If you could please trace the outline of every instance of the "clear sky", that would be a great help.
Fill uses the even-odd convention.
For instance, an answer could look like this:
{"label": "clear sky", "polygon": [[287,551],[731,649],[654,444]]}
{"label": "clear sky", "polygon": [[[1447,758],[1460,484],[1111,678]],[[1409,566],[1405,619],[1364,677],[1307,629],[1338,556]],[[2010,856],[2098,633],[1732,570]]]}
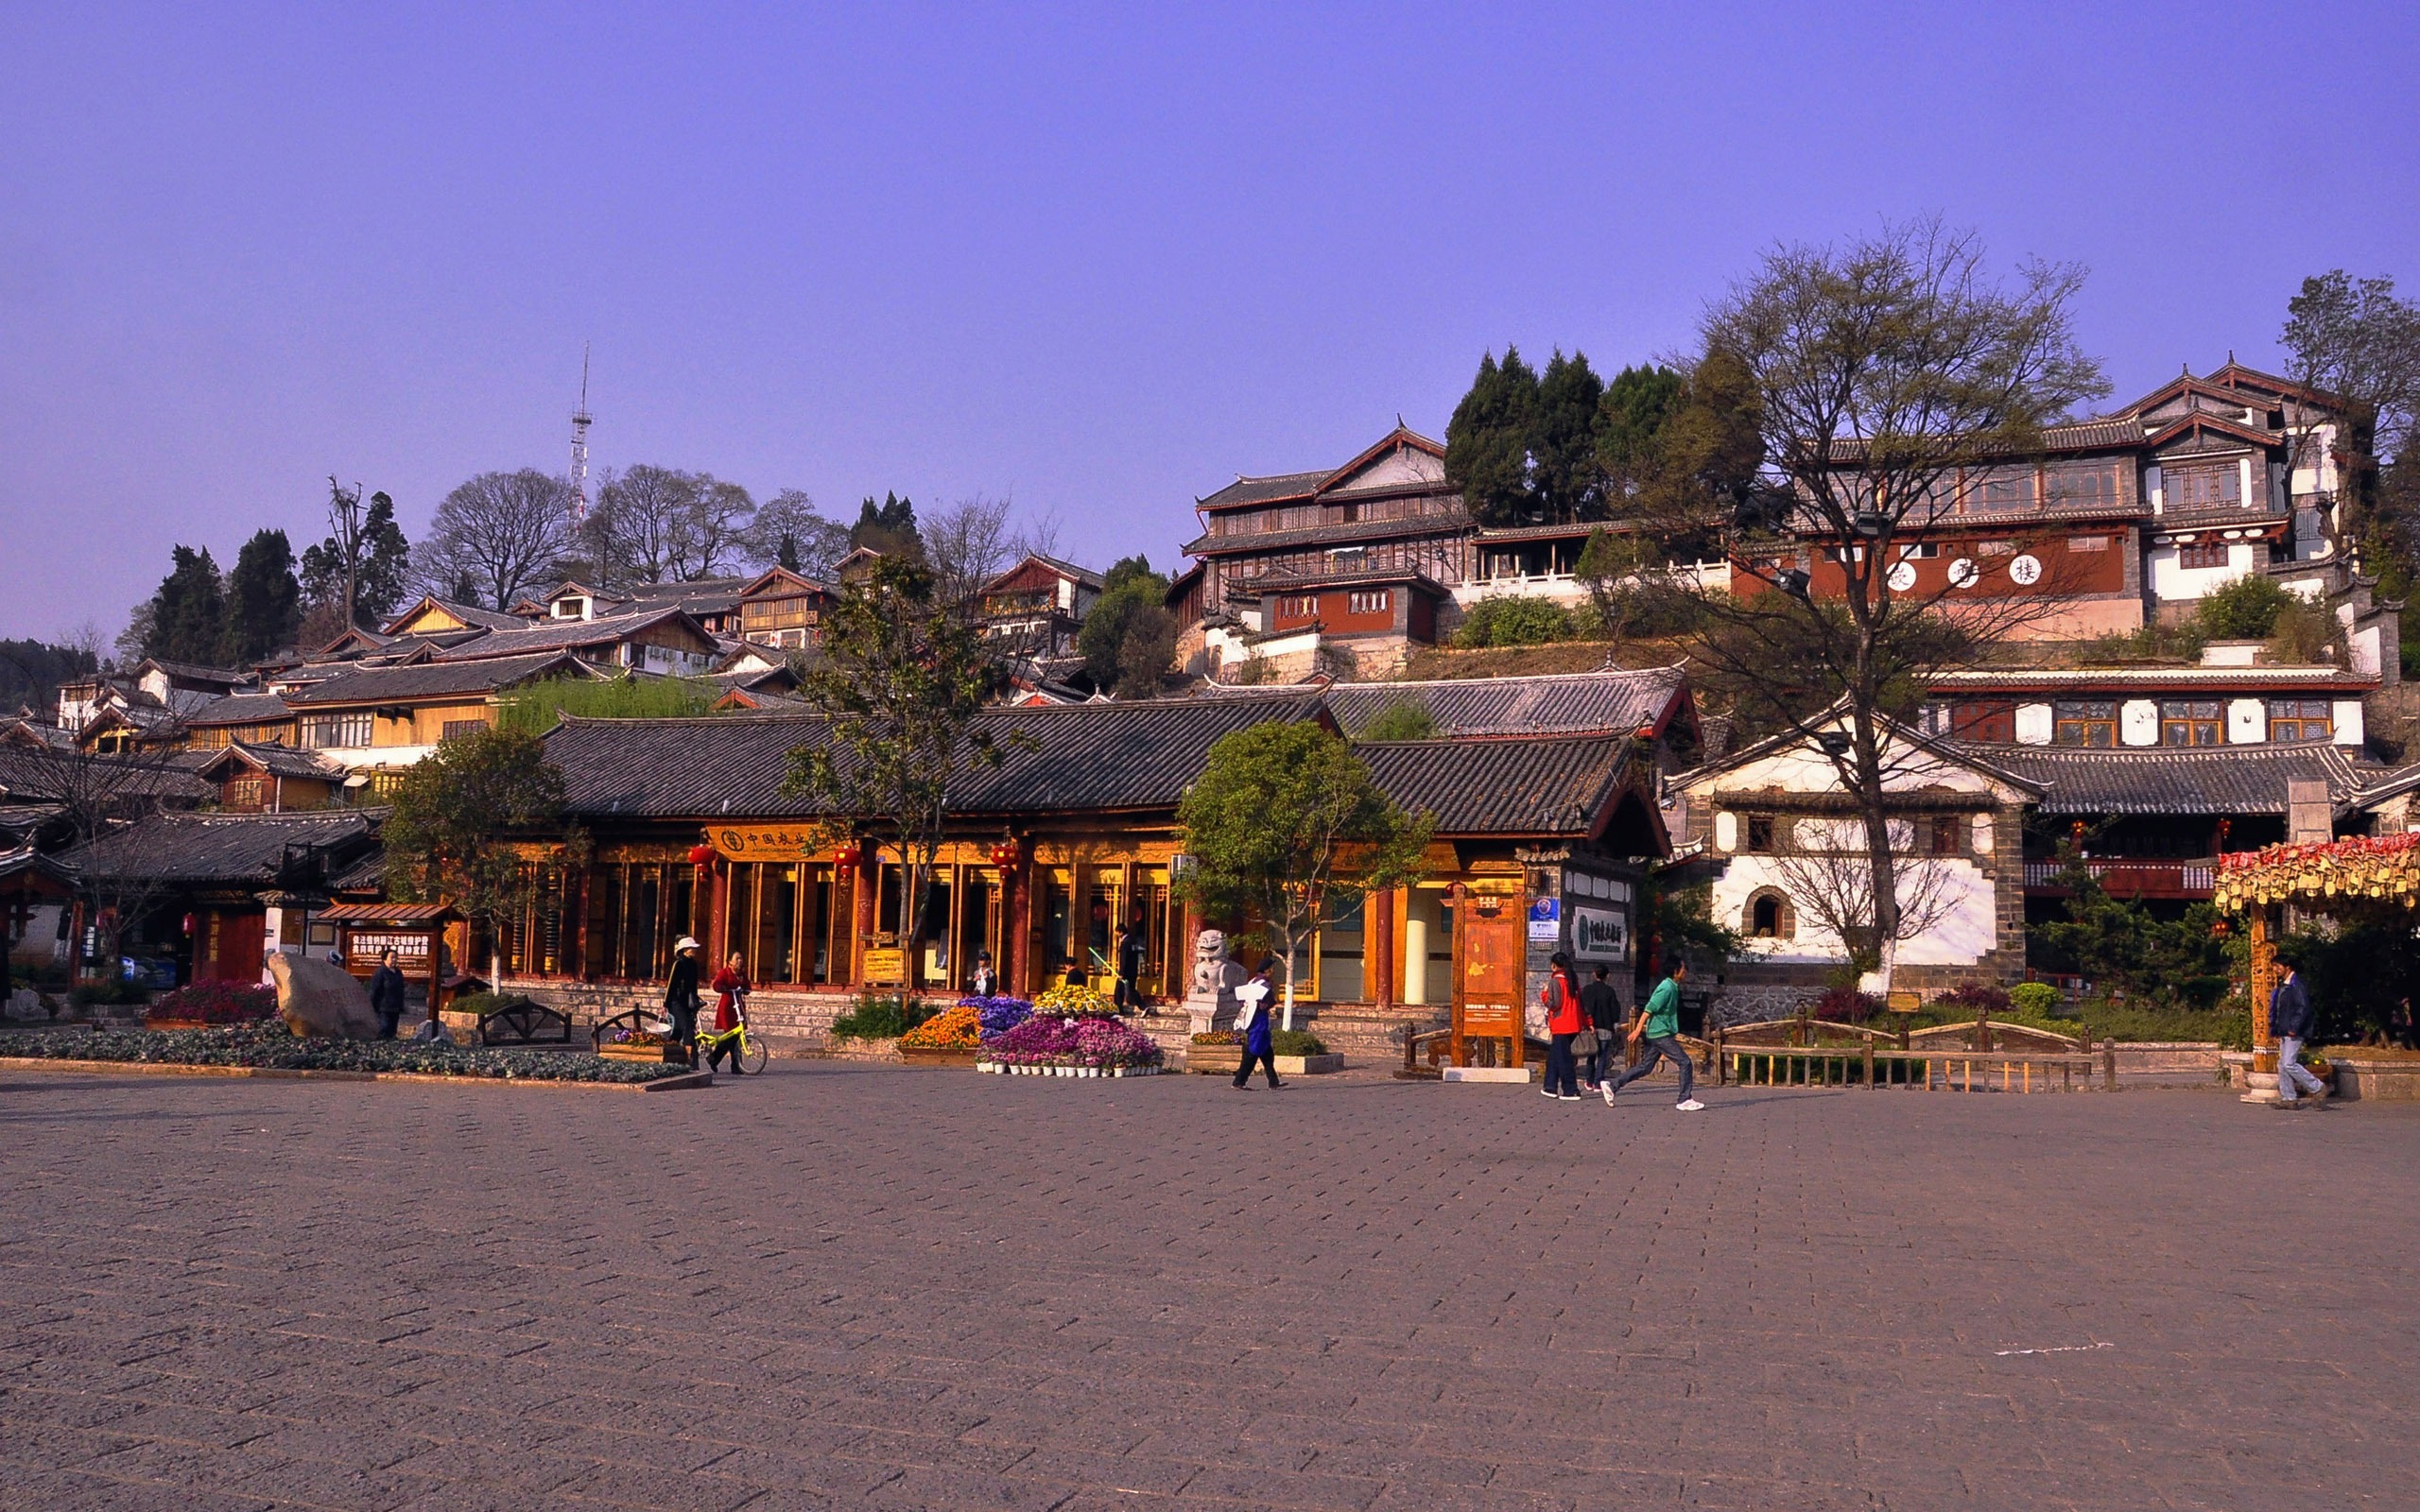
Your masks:
{"label": "clear sky", "polygon": [[0,0],[0,634],[57,634],[90,617],[112,636],[165,570],[171,541],[209,545],[223,565],[262,524],[318,540],[329,472],[390,491],[415,538],[443,491],[478,470],[564,465],[582,341],[594,341],[595,464],[704,468],[760,492],[803,486],[832,514],[890,489],[926,504],[982,491],[1060,514],[1069,553],[1098,564],[1139,549],[1166,567],[1195,526],[1190,502],[1235,476],[1339,463],[1403,419],[1437,436],[1484,349],[1580,347],[1603,372],[1687,344],[1701,307],[1777,239],[1824,239],[1927,212],[1979,230],[1997,258],[2039,255],[2090,266],[2081,328],[2124,398],[2189,365],[2273,361],[2285,301],[2306,274],[2339,266],[2420,287],[2420,26],[2413,6],[1983,6],[963,7],[112,7]]}

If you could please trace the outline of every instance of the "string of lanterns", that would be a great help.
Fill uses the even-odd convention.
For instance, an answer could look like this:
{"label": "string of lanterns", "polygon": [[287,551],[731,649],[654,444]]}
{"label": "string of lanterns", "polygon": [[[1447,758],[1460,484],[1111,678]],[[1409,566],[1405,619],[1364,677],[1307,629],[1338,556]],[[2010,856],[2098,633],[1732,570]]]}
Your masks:
{"label": "string of lanterns", "polygon": [[2271,845],[2256,851],[2222,853],[2212,900],[2219,907],[2233,911],[2290,902],[2309,902],[2328,898],[2391,900],[2411,907],[2420,896],[2420,833],[2411,833],[2375,837],[2355,836],[2325,842]]}

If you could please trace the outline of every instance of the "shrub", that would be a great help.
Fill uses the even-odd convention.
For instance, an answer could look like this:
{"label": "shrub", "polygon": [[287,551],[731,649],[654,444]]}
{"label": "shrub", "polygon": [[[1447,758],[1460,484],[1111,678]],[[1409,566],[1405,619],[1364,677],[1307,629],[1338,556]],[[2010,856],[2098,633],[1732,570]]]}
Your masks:
{"label": "shrub", "polygon": [[829,1034],[833,1040],[855,1039],[864,1040],[897,1039],[934,1015],[933,1006],[905,995],[863,994],[854,999],[851,1012],[835,1020]]}
{"label": "shrub", "polygon": [[1392,701],[1372,720],[1358,738],[1371,741],[1411,741],[1436,738],[1440,732],[1434,714],[1426,704],[1406,696]]}
{"label": "shrub", "polygon": [[478,1078],[631,1083],[689,1074],[686,1064],[611,1061],[593,1056],[546,1051],[423,1044],[414,1040],[365,1041],[294,1037],[279,1022],[267,1022],[195,1030],[164,1031],[80,1027],[0,1036],[0,1056],[182,1065],[240,1066],[257,1069],[396,1072]]}
{"label": "shrub", "polygon": [[1851,987],[1836,986],[1828,989],[1812,1004],[1811,1012],[1814,1017],[1837,1022],[1862,1023],[1883,1005],[1880,1001]]}
{"label": "shrub", "polygon": [[149,991],[137,983],[115,976],[102,980],[75,987],[69,993],[71,1003],[78,1006],[139,1005],[149,1001]]}
{"label": "shrub", "polygon": [[2196,610],[2196,624],[2209,638],[2232,640],[2267,639],[2274,630],[2279,614],[2293,601],[2291,593],[2265,576],[2254,574],[2231,581],[2203,597]]}
{"label": "shrub", "polygon": [[231,981],[206,981],[190,984],[164,995],[147,1011],[146,1018],[152,1021],[175,1020],[219,1024],[246,1022],[269,1017],[277,1012],[277,989]]}
{"label": "shrub", "polygon": [[1469,608],[1454,637],[1455,645],[1466,648],[1539,644],[1576,638],[1574,617],[1563,608],[1547,599],[1514,595],[1502,595],[1482,599]]}
{"label": "shrub", "polygon": [[1321,1056],[1329,1053],[1325,1044],[1314,1035],[1305,1031],[1278,1030],[1271,1035],[1272,1054],[1286,1056]]}
{"label": "shrub", "polygon": [[2014,986],[2006,994],[2008,1008],[2022,1016],[2036,1018],[2048,1018],[2057,1015],[2062,1004],[2062,995],[2057,988],[2048,983],[2029,982]]}
{"label": "shrub", "polygon": [[2010,1012],[2013,1001],[2011,992],[1995,985],[1980,983],[1962,983],[1934,999],[1934,1006],[1974,1017],[1986,1013],[2004,1017]]}
{"label": "shrub", "polygon": [[510,994],[493,991],[482,991],[462,996],[446,1005],[446,1011],[472,1014],[481,1014],[521,1007],[536,1006],[535,1001],[520,994]]}

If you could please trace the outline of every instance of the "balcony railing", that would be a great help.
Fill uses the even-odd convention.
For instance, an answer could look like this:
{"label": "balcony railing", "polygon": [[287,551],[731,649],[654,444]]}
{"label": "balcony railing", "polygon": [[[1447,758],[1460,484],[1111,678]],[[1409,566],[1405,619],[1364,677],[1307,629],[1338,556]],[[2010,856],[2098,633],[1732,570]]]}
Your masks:
{"label": "balcony railing", "polygon": [[[2116,897],[2207,898],[2215,886],[2216,858],[2178,859],[2087,858],[2085,864],[2091,874]],[[2025,863],[2025,885],[2029,888],[2055,888],[2062,865],[2054,860],[2030,860]]]}

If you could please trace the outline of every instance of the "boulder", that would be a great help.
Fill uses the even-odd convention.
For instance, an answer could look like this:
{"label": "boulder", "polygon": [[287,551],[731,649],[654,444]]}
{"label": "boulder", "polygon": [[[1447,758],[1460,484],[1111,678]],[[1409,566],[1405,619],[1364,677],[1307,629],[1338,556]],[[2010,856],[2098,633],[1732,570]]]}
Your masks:
{"label": "boulder", "polygon": [[295,1037],[374,1040],[378,1027],[364,986],[339,966],[281,952],[270,954],[268,967],[276,984],[279,1013]]}

